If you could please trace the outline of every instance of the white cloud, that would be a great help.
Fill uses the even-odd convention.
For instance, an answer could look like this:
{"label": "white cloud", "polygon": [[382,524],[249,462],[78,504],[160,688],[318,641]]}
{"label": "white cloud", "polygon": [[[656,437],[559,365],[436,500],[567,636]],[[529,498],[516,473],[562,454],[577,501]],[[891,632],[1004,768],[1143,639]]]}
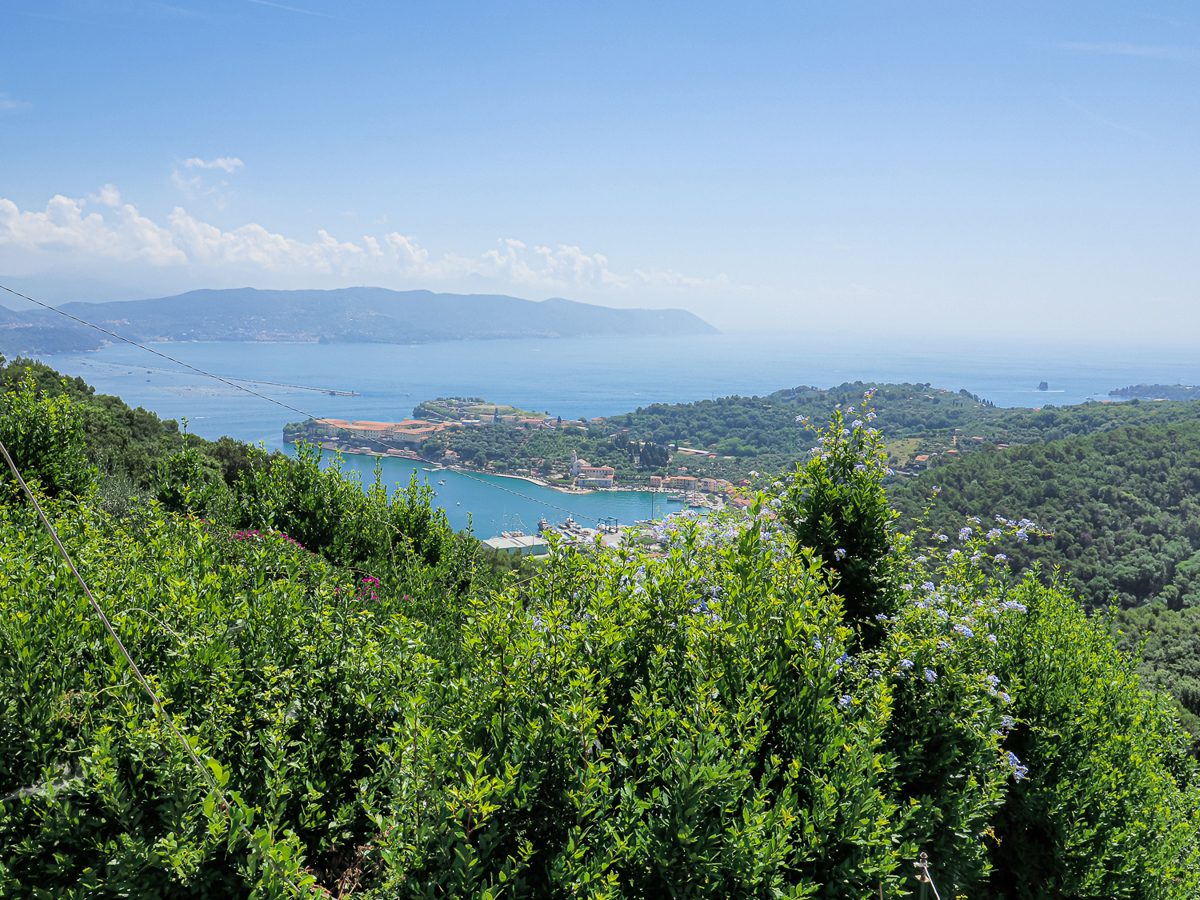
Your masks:
{"label": "white cloud", "polygon": [[[194,200],[200,197],[211,197],[214,204],[218,209],[225,209],[229,198],[227,194],[219,189],[228,186],[228,182],[222,180],[220,187],[209,185],[205,180],[203,171],[194,175],[187,176],[176,167],[171,174],[172,181],[187,200]],[[209,161],[196,157],[185,159],[183,165],[185,169],[220,170],[228,174],[233,174],[246,166],[241,159],[234,157],[220,157]]]}
{"label": "white cloud", "polygon": [[195,176],[191,178],[186,178],[177,169],[172,171],[172,181],[179,190],[183,193],[185,198],[189,200],[193,200],[203,193],[211,193],[214,189],[206,191],[204,188],[201,176]]}
{"label": "white cloud", "polygon": [[[365,235],[358,241],[342,241],[321,229],[316,240],[308,242],[284,236],[252,223],[228,231],[203,221],[177,206],[161,225],[140,214],[132,204],[124,203],[117,187],[108,183],[85,201],[55,195],[43,212],[22,211],[11,201],[0,197],[0,264],[7,249],[27,263],[88,265],[98,263],[136,263],[204,271],[229,270],[343,276],[388,275],[419,282],[444,282],[479,277],[511,285],[552,290],[627,291],[644,286],[690,288],[729,282],[723,274],[711,279],[689,277],[673,271],[645,273],[639,270],[632,277],[613,272],[605,255],[585,252],[578,246],[562,244],[555,249],[536,245],[531,251],[523,241],[510,238],[498,241],[497,247],[473,256],[445,253],[437,259],[414,238],[394,231],[378,237]],[[89,200],[106,209],[85,214]],[[183,188],[198,187],[177,173]]]}
{"label": "white cloud", "polygon": [[208,161],[196,157],[185,160],[184,164],[185,168],[219,169],[231,174],[246,166],[241,159],[234,157],[221,157]]}
{"label": "white cloud", "polygon": [[14,99],[5,93],[0,93],[0,111],[15,111],[27,109],[31,107],[30,103]]}
{"label": "white cloud", "polygon": [[89,195],[89,200],[101,203],[112,208],[116,208],[120,206],[121,198],[119,190],[113,184],[106,184],[100,190],[98,194]]}
{"label": "white cloud", "polygon": [[482,256],[484,266],[495,276],[506,272],[512,283],[549,288],[610,286],[620,288],[629,287],[629,279],[616,274],[608,268],[608,260],[601,254],[586,254],[577,246],[562,245],[556,250],[541,246],[533,248],[536,261],[532,266],[525,255],[526,244],[513,238],[499,241],[499,249],[485,252]]}
{"label": "white cloud", "polygon": [[186,263],[186,255],[175,246],[173,235],[150,220],[142,217],[130,203],[118,207],[111,222],[98,213],[83,215],[85,202],[57,195],[48,202],[45,212],[22,212],[9,200],[0,198],[0,246],[9,246],[26,251],[37,251],[105,259],[120,262],[143,261],[155,266]]}

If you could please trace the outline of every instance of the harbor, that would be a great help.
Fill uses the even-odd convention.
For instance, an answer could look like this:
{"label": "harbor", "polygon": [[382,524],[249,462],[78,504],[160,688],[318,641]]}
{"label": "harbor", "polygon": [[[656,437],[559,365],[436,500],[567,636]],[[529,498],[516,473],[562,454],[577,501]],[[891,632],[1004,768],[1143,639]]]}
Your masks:
{"label": "harbor", "polygon": [[[432,503],[445,511],[449,522],[456,530],[470,526],[478,538],[496,537],[506,530],[534,534],[541,519],[554,528],[572,518],[580,528],[593,528],[608,522],[624,526],[644,520],[661,518],[688,508],[687,502],[671,499],[668,491],[618,488],[566,492],[519,477],[473,472],[433,466],[423,461],[392,456],[379,457],[344,453],[340,458],[343,471],[357,473],[367,487],[373,482],[377,465],[383,485],[390,490],[399,485],[406,486],[415,474],[419,483],[429,485]],[[326,465],[335,464],[335,454],[326,454]],[[284,445],[285,452],[294,452],[293,445]]]}

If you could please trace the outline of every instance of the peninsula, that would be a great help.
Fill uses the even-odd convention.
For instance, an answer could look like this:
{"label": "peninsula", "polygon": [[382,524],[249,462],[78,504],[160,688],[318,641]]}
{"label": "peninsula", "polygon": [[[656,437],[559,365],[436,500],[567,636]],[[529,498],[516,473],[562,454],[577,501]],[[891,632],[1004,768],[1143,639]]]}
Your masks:
{"label": "peninsula", "polygon": [[[663,336],[715,334],[717,330],[690,312],[678,309],[617,309],[556,298],[536,302],[503,295],[463,295],[366,287],[331,290],[260,290],[249,288],[193,291],[167,298],[97,303],[66,303],[60,309],[135,341],[251,341],[412,344],[437,341],[530,338]],[[63,352],[97,349],[103,335],[49,311],[18,312],[0,309],[0,353]]]}

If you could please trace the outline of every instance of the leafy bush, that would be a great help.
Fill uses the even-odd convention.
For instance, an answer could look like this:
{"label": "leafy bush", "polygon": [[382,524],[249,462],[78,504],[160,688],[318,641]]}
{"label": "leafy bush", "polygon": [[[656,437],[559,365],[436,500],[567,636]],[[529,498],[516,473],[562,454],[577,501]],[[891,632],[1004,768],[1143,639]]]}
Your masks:
{"label": "leafy bush", "polygon": [[428,581],[433,589],[457,596],[468,590],[479,569],[478,542],[467,532],[455,534],[443,510],[434,505],[432,488],[417,481],[415,473],[407,488],[388,494],[377,466],[374,483],[365,489],[359,479],[342,473],[340,455],[325,465],[320,447],[306,442],[299,442],[295,459],[252,449],[232,488],[227,487],[217,463],[185,442],[183,449],[166,460],[159,470],[158,497],[169,511],[194,513],[234,529],[267,529],[282,532],[336,564],[376,574],[390,573],[416,591],[413,579]]}
{"label": "leafy bush", "polygon": [[[847,428],[841,409],[834,413],[830,426],[819,433],[817,446],[810,452],[808,461],[790,478],[779,504],[783,518],[801,546],[810,547],[835,576],[850,621],[873,630],[877,615],[887,615],[897,600],[893,582],[896,569],[895,538],[891,526],[896,514],[888,506],[882,482],[890,473],[881,435],[858,418]],[[875,418],[873,410],[862,413],[869,420]],[[865,393],[864,402],[871,400],[871,392]]]}
{"label": "leafy bush", "polygon": [[[33,378],[28,375],[19,383],[18,389],[0,395],[0,438],[25,480],[37,486],[49,496],[82,495],[95,480],[96,472],[87,462],[81,421],[77,411],[65,396],[39,395]],[[16,488],[15,481],[6,464],[0,459],[0,483]]]}
{"label": "leafy bush", "polygon": [[[498,587],[476,579],[475,543],[451,531],[416,484],[390,498],[378,482],[365,492],[309,447],[295,464],[251,465],[235,487],[206,499],[216,521],[171,514],[153,502],[142,516],[107,514],[99,505],[46,501],[65,542],[183,733],[230,792],[252,839],[232,826],[121,663],[25,504],[0,506],[0,894],[43,896],[280,896],[284,886],[262,863],[263,854],[333,894],[375,897],[910,897],[917,851],[929,852],[941,895],[991,898],[1190,897],[1198,891],[1200,805],[1188,742],[1165,699],[1143,694],[1132,663],[1115,648],[1106,620],[1086,618],[1057,583],[1013,579],[995,543],[1031,526],[1006,522],[987,532],[973,521],[926,559],[891,531],[876,435],[836,417],[809,463],[742,514],[680,519],[659,528],[663,555],[556,548],[533,576],[497,573]],[[195,494],[183,469],[182,508]]]}
{"label": "leafy bush", "polygon": [[1029,777],[1015,787],[993,824],[996,895],[1008,898],[1059,897],[1135,898],[1194,895],[1199,888],[1196,832],[1200,792],[1188,737],[1179,725],[1169,698],[1143,692],[1135,669],[1137,661],[1118,653],[1103,615],[1089,619],[1080,613],[1069,592],[1056,585],[1045,589],[1030,576],[1012,593],[1010,602],[1027,608],[1027,613],[1002,632],[1001,672],[1023,685],[1014,695],[1012,714],[1018,723],[1004,744],[1028,766]]}
{"label": "leafy bush", "polygon": [[[714,546],[694,523],[677,532],[670,556],[659,561],[630,550],[615,556],[556,552],[539,579],[472,602],[466,623],[468,665],[449,690],[458,698],[438,730],[407,750],[397,736],[391,782],[407,788],[379,811],[385,835],[380,851],[393,867],[380,896],[555,896],[581,892],[604,896],[799,896],[858,894],[904,877],[898,863],[909,848],[897,831],[903,820],[882,790],[887,768],[878,740],[889,713],[889,690],[883,682],[848,680],[839,661],[850,636],[818,565],[807,556],[784,553],[755,527],[739,530],[725,546]],[[838,702],[850,690],[854,703]]]}

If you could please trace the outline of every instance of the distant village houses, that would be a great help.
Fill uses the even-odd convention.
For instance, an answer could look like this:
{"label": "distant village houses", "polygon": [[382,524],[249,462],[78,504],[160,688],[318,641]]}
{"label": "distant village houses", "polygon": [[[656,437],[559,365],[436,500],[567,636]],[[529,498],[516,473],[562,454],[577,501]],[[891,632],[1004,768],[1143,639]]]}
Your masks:
{"label": "distant village houses", "polygon": [[387,448],[414,448],[449,425],[449,423],[436,423],[422,420],[406,419],[399,422],[355,421],[328,418],[310,420],[285,430],[285,441],[292,442],[307,440],[318,442],[327,447],[332,447],[346,440],[366,441],[383,445]]}

